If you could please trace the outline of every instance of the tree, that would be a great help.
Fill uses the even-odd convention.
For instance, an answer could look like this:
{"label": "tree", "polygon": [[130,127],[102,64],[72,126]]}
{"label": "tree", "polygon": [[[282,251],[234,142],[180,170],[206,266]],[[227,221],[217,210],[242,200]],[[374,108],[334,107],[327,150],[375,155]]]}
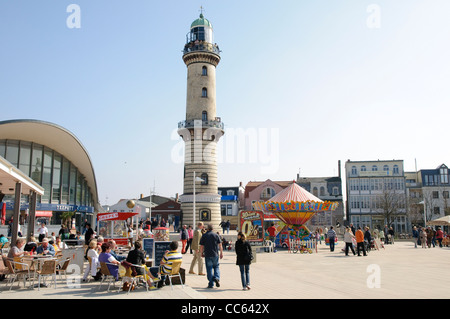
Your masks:
{"label": "tree", "polygon": [[75,213],[74,211],[66,211],[61,214],[62,224],[66,225],[67,229],[70,229],[71,227],[70,222],[71,224],[71,220]]}
{"label": "tree", "polygon": [[383,216],[389,228],[395,220],[401,215],[404,216],[406,207],[406,195],[404,191],[400,191],[393,188],[389,186],[386,182],[382,192],[376,197],[377,205],[378,209],[376,210]]}

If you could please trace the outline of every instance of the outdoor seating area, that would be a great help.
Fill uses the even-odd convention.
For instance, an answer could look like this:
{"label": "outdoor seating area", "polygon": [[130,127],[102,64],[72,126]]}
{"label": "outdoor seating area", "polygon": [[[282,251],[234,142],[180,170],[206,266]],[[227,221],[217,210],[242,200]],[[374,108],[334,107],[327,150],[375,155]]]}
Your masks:
{"label": "outdoor seating area", "polygon": [[[52,285],[56,288],[57,282],[57,276],[59,273],[59,282],[65,284],[65,280],[67,279],[67,269],[71,261],[69,257],[64,259],[61,255],[50,256],[52,255],[25,255],[21,257],[9,258],[5,255],[2,255],[0,262],[0,274],[2,278],[3,285],[0,284],[0,287],[5,286],[0,290],[8,290],[25,288],[30,289],[48,287],[47,282],[48,277],[50,277],[52,281]],[[61,277],[64,273],[65,278]],[[17,281],[18,285],[14,285]]]}

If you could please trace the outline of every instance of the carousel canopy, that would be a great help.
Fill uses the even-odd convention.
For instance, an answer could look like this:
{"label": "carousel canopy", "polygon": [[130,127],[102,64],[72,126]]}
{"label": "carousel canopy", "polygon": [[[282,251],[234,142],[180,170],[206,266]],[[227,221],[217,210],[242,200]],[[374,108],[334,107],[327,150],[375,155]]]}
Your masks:
{"label": "carousel canopy", "polygon": [[307,191],[304,188],[293,182],[290,186],[284,189],[269,200],[271,202],[304,202],[308,201],[323,202],[323,201]]}
{"label": "carousel canopy", "polygon": [[337,203],[325,201],[323,201],[307,191],[294,182],[291,185],[273,197],[264,204],[266,210],[271,212],[288,225],[292,225],[296,227],[303,225],[313,217],[318,211],[331,211],[337,208]]}

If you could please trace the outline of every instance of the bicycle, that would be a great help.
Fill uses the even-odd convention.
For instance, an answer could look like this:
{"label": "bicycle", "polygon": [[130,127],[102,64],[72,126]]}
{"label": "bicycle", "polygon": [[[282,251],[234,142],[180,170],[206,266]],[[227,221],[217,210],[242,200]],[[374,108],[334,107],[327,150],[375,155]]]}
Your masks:
{"label": "bicycle", "polygon": [[299,243],[296,243],[293,248],[293,253],[297,253],[300,252],[301,254],[306,253],[312,254],[311,253],[313,252],[311,248],[306,248],[306,246]]}

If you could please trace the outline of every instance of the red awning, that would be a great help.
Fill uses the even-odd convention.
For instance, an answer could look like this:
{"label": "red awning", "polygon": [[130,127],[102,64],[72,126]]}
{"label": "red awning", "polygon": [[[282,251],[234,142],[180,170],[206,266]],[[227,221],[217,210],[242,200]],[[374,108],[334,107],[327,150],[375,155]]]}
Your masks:
{"label": "red awning", "polygon": [[53,213],[52,211],[36,211],[35,216],[36,217],[46,217],[51,218]]}
{"label": "red awning", "polygon": [[108,213],[102,213],[97,215],[97,219],[100,221],[111,220],[126,220],[136,215],[138,215],[138,213],[130,212],[110,212]]}

